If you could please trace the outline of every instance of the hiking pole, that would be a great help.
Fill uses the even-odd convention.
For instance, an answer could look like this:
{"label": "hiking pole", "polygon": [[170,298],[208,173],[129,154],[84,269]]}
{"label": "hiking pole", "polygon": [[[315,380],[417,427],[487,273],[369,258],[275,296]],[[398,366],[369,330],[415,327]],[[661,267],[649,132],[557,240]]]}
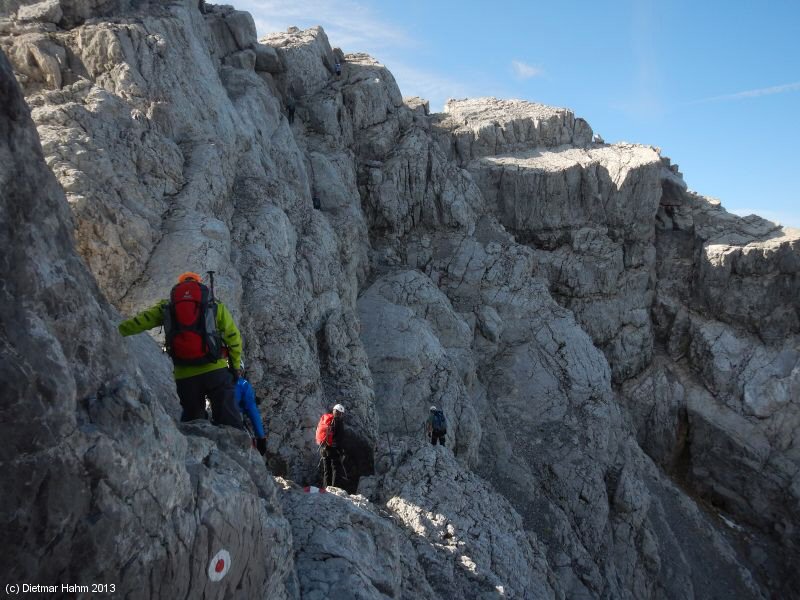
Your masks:
{"label": "hiking pole", "polygon": [[[320,452],[322,445],[321,443],[318,447],[318,451],[320,454],[320,458],[316,467],[317,475],[320,476],[322,483],[321,487],[326,487],[326,483],[324,471],[324,464],[323,466],[324,457]],[[320,473],[321,468],[323,468],[323,472]]]}
{"label": "hiking pole", "polygon": [[388,431],[385,432],[385,433],[387,441],[387,447],[390,458],[391,463],[393,468],[395,466],[394,464],[393,453],[391,449],[391,440],[390,440]]}
{"label": "hiking pole", "polygon": [[211,270],[210,270],[206,272],[209,276],[210,284],[210,290],[211,300],[213,301],[215,300],[214,281],[214,277],[215,271]]}
{"label": "hiking pole", "polygon": [[257,448],[256,443],[256,437],[255,432],[252,427],[250,423],[244,418],[244,415],[242,415],[242,424],[247,434],[249,435],[252,448]]}

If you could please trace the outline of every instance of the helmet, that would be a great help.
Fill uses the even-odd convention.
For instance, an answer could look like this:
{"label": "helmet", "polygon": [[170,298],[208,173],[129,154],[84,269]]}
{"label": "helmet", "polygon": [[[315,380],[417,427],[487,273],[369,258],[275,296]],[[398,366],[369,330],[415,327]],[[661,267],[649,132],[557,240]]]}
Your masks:
{"label": "helmet", "polygon": [[345,409],[342,404],[337,404],[333,407],[333,411],[336,412],[338,412],[343,414],[345,413]]}
{"label": "helmet", "polygon": [[182,283],[191,280],[198,282],[202,282],[202,277],[198,274],[194,272],[185,272],[178,276],[178,283]]}
{"label": "helmet", "polygon": [[438,409],[434,406],[431,406],[430,409],[430,411],[435,411]]}

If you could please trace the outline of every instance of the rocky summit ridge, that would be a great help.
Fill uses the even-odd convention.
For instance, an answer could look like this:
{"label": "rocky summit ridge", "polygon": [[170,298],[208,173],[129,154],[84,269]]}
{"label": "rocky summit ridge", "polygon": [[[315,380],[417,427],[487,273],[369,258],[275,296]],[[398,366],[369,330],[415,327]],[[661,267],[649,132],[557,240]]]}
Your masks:
{"label": "rocky summit ridge", "polygon": [[[3,581],[46,585],[108,583],[126,598],[792,598],[800,587],[800,235],[755,216],[740,218],[688,189],[678,168],[655,147],[594,142],[590,126],[570,111],[517,100],[450,100],[442,114],[432,114],[424,99],[403,97],[389,70],[370,56],[333,49],[321,27],[271,34],[258,41],[252,16],[229,7],[179,0],[0,0],[0,238],[2,242],[2,474],[0,534],[7,547]],[[242,329],[250,374],[269,421],[267,470],[241,432],[182,422],[168,360],[149,336],[121,339],[115,324],[164,296],[177,274],[188,268],[217,271],[217,289]],[[319,415],[337,401],[346,405],[351,432],[346,489],[311,495],[301,487],[318,483],[314,429]],[[421,425],[431,404],[444,408],[450,422],[447,449],[425,443]],[[215,582],[212,563],[225,549],[230,568]]]}

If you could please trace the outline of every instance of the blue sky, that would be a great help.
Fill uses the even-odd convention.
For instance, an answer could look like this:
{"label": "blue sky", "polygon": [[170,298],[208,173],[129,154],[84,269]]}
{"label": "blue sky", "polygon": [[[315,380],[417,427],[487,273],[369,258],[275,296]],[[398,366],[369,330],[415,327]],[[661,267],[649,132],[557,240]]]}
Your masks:
{"label": "blue sky", "polygon": [[659,2],[652,0],[582,0],[495,2],[324,0],[235,0],[236,7],[253,13],[260,35],[292,26],[304,27],[321,24],[333,45],[347,52],[368,52],[391,69],[404,96],[418,95],[430,100],[432,110],[440,110],[447,98],[490,96],[523,99],[571,108],[608,141],[627,141],[655,145],[680,166],[689,187],[701,193],[719,198],[728,210],[741,214],[755,213],[790,226],[800,226],[800,0],[706,0]]}

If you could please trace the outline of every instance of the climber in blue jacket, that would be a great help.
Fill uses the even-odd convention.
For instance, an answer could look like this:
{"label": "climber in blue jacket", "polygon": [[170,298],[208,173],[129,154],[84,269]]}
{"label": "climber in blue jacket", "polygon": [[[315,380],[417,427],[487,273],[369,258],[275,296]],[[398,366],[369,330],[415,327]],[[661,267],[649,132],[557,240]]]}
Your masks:
{"label": "climber in blue jacket", "polygon": [[258,408],[254,390],[249,382],[244,377],[245,369],[243,359],[240,364],[240,369],[242,374],[239,378],[235,387],[234,394],[235,402],[243,416],[247,415],[251,423],[258,451],[263,456],[266,451],[266,435],[260,412]]}

